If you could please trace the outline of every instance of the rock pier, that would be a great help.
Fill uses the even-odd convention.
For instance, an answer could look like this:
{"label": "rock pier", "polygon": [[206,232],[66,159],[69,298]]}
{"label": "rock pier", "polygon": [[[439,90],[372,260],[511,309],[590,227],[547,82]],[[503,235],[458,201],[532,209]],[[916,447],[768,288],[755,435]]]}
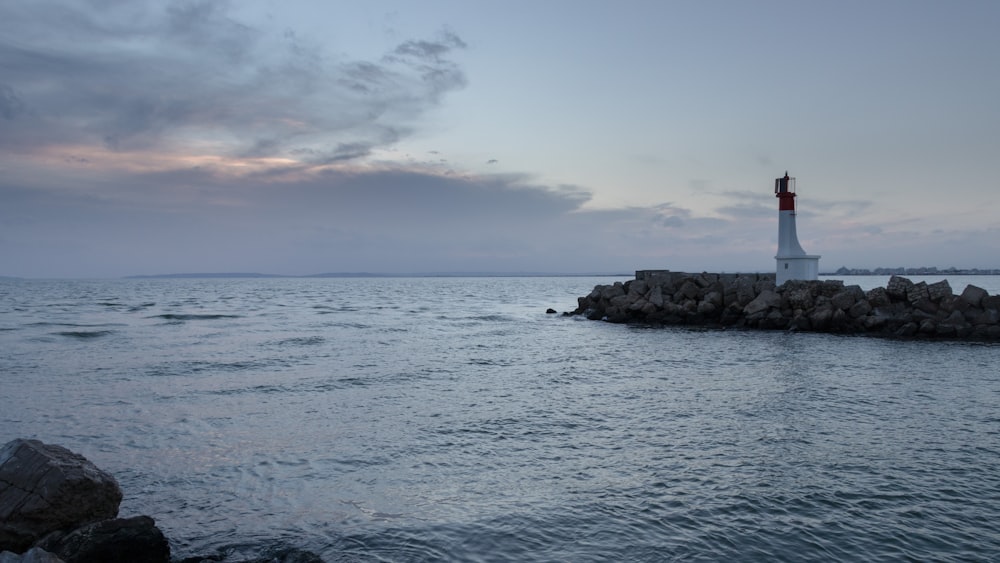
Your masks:
{"label": "rock pier", "polygon": [[959,294],[954,293],[947,280],[929,284],[893,275],[886,286],[864,291],[857,285],[846,285],[840,280],[803,281],[793,280],[776,287],[774,274],[739,274],[685,273],[662,270],[639,270],[633,280],[598,286],[588,295],[578,299],[578,308],[569,314],[607,322],[784,330],[904,337],[1000,341],[1000,297],[970,284]]}

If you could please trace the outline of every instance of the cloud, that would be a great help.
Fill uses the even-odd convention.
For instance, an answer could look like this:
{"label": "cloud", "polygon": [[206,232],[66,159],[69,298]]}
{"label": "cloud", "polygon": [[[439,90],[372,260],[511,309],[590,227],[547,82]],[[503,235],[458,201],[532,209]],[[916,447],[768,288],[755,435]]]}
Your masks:
{"label": "cloud", "polygon": [[444,31],[436,40],[406,40],[377,62],[336,58],[294,33],[253,26],[235,20],[222,2],[118,3],[111,10],[102,2],[41,2],[1,4],[0,12],[0,66],[5,69],[0,91],[0,116],[8,122],[0,131],[0,147],[24,153],[44,146],[101,144],[113,150],[200,150],[228,156],[310,158],[316,162],[335,162],[365,156],[375,147],[391,144],[410,131],[407,123],[440,102],[443,95],[466,85],[463,71],[447,57],[466,44],[454,33]]}
{"label": "cloud", "polygon": [[[513,174],[447,176],[433,171],[399,167],[323,168],[283,176],[265,168],[236,178],[207,166],[157,171],[109,170],[77,163],[73,185],[33,173],[30,167],[10,169],[0,180],[0,196],[5,202],[0,218],[6,274],[34,276],[99,276],[186,271],[262,271],[295,274],[341,271],[407,272],[460,271],[628,272],[640,267],[698,268],[705,257],[732,256],[742,245],[709,245],[710,241],[729,237],[733,226],[717,219],[694,217],[690,211],[669,203],[651,208],[584,210],[590,193],[570,186],[552,187],[534,183],[529,176]],[[766,234],[757,239],[766,248]]]}

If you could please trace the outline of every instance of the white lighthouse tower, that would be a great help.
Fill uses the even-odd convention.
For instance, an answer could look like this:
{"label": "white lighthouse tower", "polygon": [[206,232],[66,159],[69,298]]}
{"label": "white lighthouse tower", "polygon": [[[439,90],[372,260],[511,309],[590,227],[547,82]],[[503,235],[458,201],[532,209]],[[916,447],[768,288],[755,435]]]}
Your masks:
{"label": "white lighthouse tower", "polygon": [[797,238],[796,227],[795,194],[795,178],[790,178],[786,172],[785,177],[775,179],[775,193],[779,201],[779,215],[778,248],[775,258],[777,263],[776,278],[776,285],[780,285],[789,280],[818,280],[818,269],[819,255],[807,255],[801,246]]}

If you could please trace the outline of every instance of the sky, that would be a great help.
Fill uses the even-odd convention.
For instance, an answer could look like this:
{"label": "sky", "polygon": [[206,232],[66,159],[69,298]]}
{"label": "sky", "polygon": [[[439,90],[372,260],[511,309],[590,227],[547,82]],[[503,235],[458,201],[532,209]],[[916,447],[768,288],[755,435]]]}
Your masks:
{"label": "sky", "polygon": [[0,0],[0,276],[78,278],[201,272],[255,272],[296,275],[336,272],[407,273],[627,273],[637,269],[726,272],[774,270],[777,239],[775,179],[787,172],[797,179],[797,236],[807,252],[821,255],[820,270],[908,266],[1000,268],[1000,7],[996,0],[686,1],[326,1]]}

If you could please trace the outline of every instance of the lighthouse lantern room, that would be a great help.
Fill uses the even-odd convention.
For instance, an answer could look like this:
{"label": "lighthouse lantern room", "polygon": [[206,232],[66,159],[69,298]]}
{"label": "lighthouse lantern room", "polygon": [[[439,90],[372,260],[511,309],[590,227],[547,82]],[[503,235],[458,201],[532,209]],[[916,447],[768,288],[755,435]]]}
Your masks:
{"label": "lighthouse lantern room", "polygon": [[818,269],[819,255],[808,255],[801,246],[797,238],[796,227],[795,194],[795,178],[791,178],[786,171],[784,177],[775,179],[775,194],[779,201],[778,251],[775,257],[777,262],[776,279],[776,285],[780,285],[789,280],[818,280]]}

